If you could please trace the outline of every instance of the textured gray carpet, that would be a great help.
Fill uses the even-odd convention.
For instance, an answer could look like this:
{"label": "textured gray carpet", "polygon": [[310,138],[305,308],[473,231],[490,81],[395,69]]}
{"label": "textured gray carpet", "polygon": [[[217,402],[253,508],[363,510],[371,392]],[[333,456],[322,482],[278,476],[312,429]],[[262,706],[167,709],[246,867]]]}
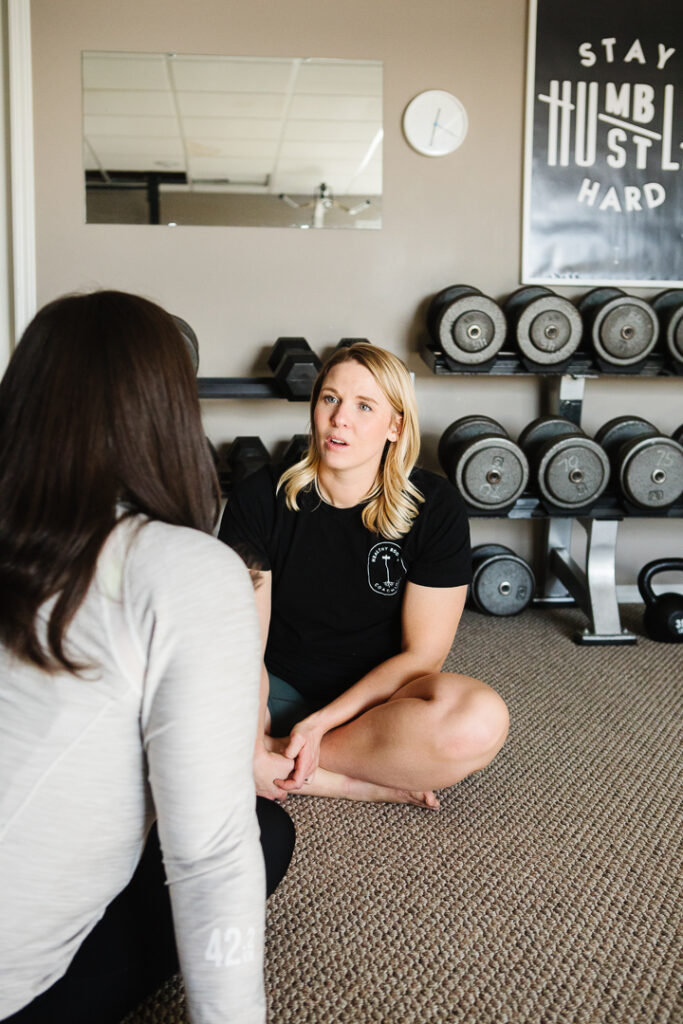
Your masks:
{"label": "textured gray carpet", "polygon": [[[271,1024],[677,1024],[683,1020],[681,702],[683,691],[683,646],[656,644],[642,637],[636,647],[577,648],[569,638],[585,621],[577,610],[529,611],[513,619],[493,619],[467,611],[446,666],[488,680],[509,702],[512,724],[507,745],[490,768],[442,794],[442,811],[435,813],[408,806],[356,804],[312,798],[290,798],[288,808],[297,828],[297,847],[289,874],[269,902],[266,974]],[[127,1020],[127,1024],[180,1024],[185,1021],[181,982],[175,978]],[[623,608],[624,625],[640,633],[640,610]]]}

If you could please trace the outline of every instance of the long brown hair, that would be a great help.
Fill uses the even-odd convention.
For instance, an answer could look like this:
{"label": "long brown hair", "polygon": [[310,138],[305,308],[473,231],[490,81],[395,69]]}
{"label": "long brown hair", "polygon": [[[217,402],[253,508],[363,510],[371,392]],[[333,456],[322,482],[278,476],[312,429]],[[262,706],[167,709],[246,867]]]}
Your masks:
{"label": "long brown hair", "polygon": [[[151,301],[122,292],[104,291],[60,298],[45,306],[28,326],[0,383],[0,640],[19,657],[49,670],[61,666],[75,672],[79,667],[64,653],[64,633],[88,590],[101,547],[117,521],[117,504],[124,503],[127,515],[141,513],[154,520],[210,532],[219,513],[220,493],[200,416],[195,376],[185,341],[172,317]],[[57,594],[47,630],[47,650],[39,643],[35,615],[43,602]]]}
{"label": "long brown hair", "polygon": [[[387,442],[376,479],[362,513],[363,524],[371,531],[391,539],[398,539],[408,532],[425,498],[409,478],[418,458],[420,447],[420,435],[414,386],[407,367],[396,355],[364,341],[336,351],[322,368],[313,386],[310,405],[311,425],[314,421],[314,411],[326,378],[333,367],[348,361],[356,361],[373,375],[394,411],[400,418],[400,431],[396,442]],[[298,510],[298,494],[312,486],[316,488],[320,457],[312,429],[308,451],[301,460],[283,473],[278,482],[278,489],[284,488],[288,508]]]}

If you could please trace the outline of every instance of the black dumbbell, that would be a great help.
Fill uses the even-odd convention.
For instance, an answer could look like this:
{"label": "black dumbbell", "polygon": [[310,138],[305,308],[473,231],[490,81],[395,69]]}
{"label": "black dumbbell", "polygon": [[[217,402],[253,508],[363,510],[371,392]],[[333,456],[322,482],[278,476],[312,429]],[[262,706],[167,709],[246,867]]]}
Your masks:
{"label": "black dumbbell", "polygon": [[683,558],[665,558],[649,562],[640,570],[637,581],[638,587],[646,606],[643,621],[646,631],[651,638],[659,642],[683,643],[683,596],[674,592],[655,595],[651,583],[653,575],[667,571],[676,571],[683,572]]}
{"label": "black dumbbell", "polygon": [[609,459],[601,446],[586,435],[578,425],[563,417],[555,416],[541,416],[527,425],[518,438],[518,443],[527,455],[535,485],[544,502],[554,508],[565,511],[588,507],[593,504],[606,488],[610,475]]}
{"label": "black dumbbell", "polygon": [[660,335],[664,338],[670,359],[677,374],[683,375],[683,289],[669,289],[660,293],[652,300],[651,304],[658,318],[660,329]]}
{"label": "black dumbbell", "polygon": [[683,492],[683,445],[673,438],[662,435],[651,422],[636,416],[621,416],[613,419],[604,424],[595,435],[595,440],[603,447],[611,462],[613,481],[627,501],[640,508],[654,510],[666,508],[675,503]]}
{"label": "black dumbbell", "polygon": [[290,401],[309,400],[313,384],[321,367],[321,362],[304,337],[279,337],[274,345],[268,358],[268,365],[274,375],[278,386],[284,396]]}
{"label": "black dumbbell", "polygon": [[584,324],[584,334],[591,342],[599,367],[607,372],[640,372],[645,359],[656,345],[659,333],[659,324],[653,308],[644,300],[628,295],[618,288],[602,287],[593,289],[583,296],[578,305]]}
{"label": "black dumbbell", "polygon": [[683,423],[672,433],[673,440],[679,444],[683,445]]}
{"label": "black dumbbell", "polygon": [[349,337],[340,339],[334,349],[347,348],[359,343],[371,345],[369,339],[360,337]]}
{"label": "black dumbbell", "polygon": [[209,438],[207,436],[207,444],[212,461],[215,469],[218,472],[220,464],[220,459],[219,454],[216,448]]}
{"label": "black dumbbell", "polygon": [[580,314],[571,302],[543,286],[527,286],[519,289],[511,294],[503,306],[508,325],[508,340],[520,351],[524,364],[531,369],[552,367],[557,369],[568,361],[580,344],[583,328]]}
{"label": "black dumbbell", "polygon": [[199,350],[197,337],[194,331],[186,321],[175,315],[171,315],[179,329],[187,345],[192,362],[195,374],[198,372],[199,362]]}
{"label": "black dumbbell", "polygon": [[476,509],[497,512],[511,507],[524,490],[528,480],[529,470],[526,457],[519,447],[511,440],[502,426],[491,418],[481,415],[472,415],[457,420],[445,430],[439,442],[438,455],[443,471],[460,492],[466,503]]}
{"label": "black dumbbell", "polygon": [[492,299],[484,295],[472,285],[454,285],[439,292],[431,301],[427,315],[427,327],[431,337],[447,359],[458,366],[473,367],[487,363],[492,360],[504,344],[506,331],[505,317],[498,304]]}
{"label": "black dumbbell", "polygon": [[288,443],[282,456],[282,461],[284,465],[288,467],[303,459],[309,449],[310,437],[306,434],[295,434]]}
{"label": "black dumbbell", "polygon": [[271,457],[260,438],[256,436],[237,436],[227,452],[226,461],[230,471],[230,484],[233,485],[255,472],[263,466],[270,463]]}
{"label": "black dumbbell", "polygon": [[473,577],[470,592],[471,601],[478,610],[495,616],[508,616],[518,614],[529,605],[534,595],[536,585],[533,571],[528,563],[506,546],[497,544],[483,544],[475,547],[472,552]]}

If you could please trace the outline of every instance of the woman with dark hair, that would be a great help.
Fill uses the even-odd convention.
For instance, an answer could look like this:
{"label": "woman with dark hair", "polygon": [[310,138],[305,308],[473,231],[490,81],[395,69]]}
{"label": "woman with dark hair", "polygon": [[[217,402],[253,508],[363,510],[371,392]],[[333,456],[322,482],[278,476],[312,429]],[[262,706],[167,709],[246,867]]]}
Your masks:
{"label": "woman with dark hair", "polygon": [[447,480],[415,467],[420,443],[414,387],[405,365],[391,353],[365,342],[339,349],[319,373],[311,397],[311,436],[307,454],[291,468],[264,468],[242,482],[229,497],[218,534],[226,543],[249,551],[263,565],[263,583],[256,595],[266,644],[262,688],[268,695],[271,736],[265,735],[255,762],[257,786],[268,777],[267,751],[278,750],[297,761],[294,772],[277,783],[284,792],[413,803],[437,809],[435,789],[448,787],[487,765],[503,745],[508,729],[508,712],[502,699],[481,680],[441,670],[459,623],[471,574],[468,522],[457,492]]}
{"label": "woman with dark hair", "polygon": [[[173,318],[151,302],[121,292],[106,292],[61,298],[38,312],[17,347],[0,387],[0,1017],[17,1024],[113,1024],[177,969],[179,956],[192,1022],[265,1021],[262,967],[266,883],[271,892],[287,869],[293,846],[292,822],[272,800],[281,791],[262,784],[257,817],[252,765],[259,707],[259,627],[249,572],[238,557],[210,535],[219,507],[219,490],[202,425],[190,354]],[[290,771],[294,762],[271,753],[271,777]],[[171,907],[156,839],[149,831],[156,817]]]}

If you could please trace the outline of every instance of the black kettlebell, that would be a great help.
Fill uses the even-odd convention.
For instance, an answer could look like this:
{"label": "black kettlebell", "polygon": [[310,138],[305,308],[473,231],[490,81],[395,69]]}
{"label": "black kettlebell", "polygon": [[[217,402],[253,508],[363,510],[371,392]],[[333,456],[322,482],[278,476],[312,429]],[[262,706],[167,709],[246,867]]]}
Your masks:
{"label": "black kettlebell", "polygon": [[645,629],[649,636],[656,641],[674,643],[683,643],[683,595],[671,592],[656,596],[652,590],[651,579],[657,573],[668,571],[683,571],[683,558],[673,558],[655,560],[645,565],[639,573],[637,583],[646,606],[643,621]]}

